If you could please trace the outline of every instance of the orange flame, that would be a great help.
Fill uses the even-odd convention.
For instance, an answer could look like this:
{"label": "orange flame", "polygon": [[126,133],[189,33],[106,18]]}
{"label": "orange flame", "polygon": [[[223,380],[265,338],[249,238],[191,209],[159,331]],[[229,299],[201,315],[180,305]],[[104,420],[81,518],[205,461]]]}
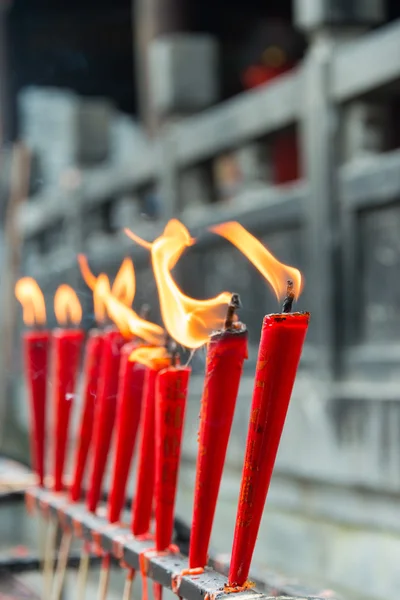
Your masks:
{"label": "orange flame", "polygon": [[54,309],[57,320],[60,325],[66,325],[69,323],[76,325],[80,324],[82,317],[82,309],[76,292],[69,286],[65,284],[61,284],[56,291],[54,299]]}
{"label": "orange flame", "polygon": [[132,351],[129,357],[129,361],[136,362],[140,363],[150,368],[159,370],[168,367],[170,364],[170,357],[166,348],[164,347],[155,348],[143,347],[138,347]]}
{"label": "orange flame", "polygon": [[125,258],[118,272],[111,288],[108,277],[103,273],[96,277],[90,270],[87,259],[84,255],[78,255],[78,260],[83,277],[89,288],[93,290],[94,309],[97,322],[104,321],[107,314],[114,322],[122,334],[128,338],[134,335],[157,347],[165,342],[165,332],[163,328],[140,317],[130,306],[134,299],[136,288],[136,281],[133,263],[130,258]]}
{"label": "orange flame", "polygon": [[95,316],[97,323],[103,323],[105,320],[107,315],[106,300],[107,297],[110,293],[110,283],[108,277],[102,272],[95,280],[93,292],[93,300]]}
{"label": "orange flame", "polygon": [[128,338],[133,335],[138,337],[150,344],[155,346],[159,346],[165,343],[165,332],[163,328],[156,324],[148,321],[142,318],[132,309],[126,306],[111,294],[108,294],[105,298],[105,302],[108,314],[123,335]]}
{"label": "orange flame", "polygon": [[131,306],[136,293],[136,281],[133,263],[131,258],[126,257],[123,261],[113,283],[111,290],[112,295],[121,301],[126,306]]}
{"label": "orange flame", "polygon": [[[132,260],[130,258],[126,257],[123,261],[117,274],[111,289],[111,293],[122,302],[125,306],[131,306],[136,292],[136,281],[134,268]],[[83,279],[90,289],[94,291],[95,289],[97,278],[90,269],[86,256],[82,254],[78,254],[78,261]]]}
{"label": "orange flame", "polygon": [[212,331],[221,328],[224,322],[227,308],[232,295],[228,292],[224,292],[213,298],[206,300],[196,300],[185,295],[179,288],[172,277],[171,272],[186,248],[193,245],[194,241],[183,224],[174,219],[168,223],[162,235],[151,244],[143,240],[126,228],[125,232],[130,238],[151,251],[152,263],[160,300],[161,313],[167,331],[175,341],[189,348],[198,348],[208,341],[209,336]]}
{"label": "orange flame", "polygon": [[35,280],[29,277],[23,277],[15,284],[15,293],[16,297],[21,304],[23,309],[23,321],[27,326],[42,325],[46,323],[46,311],[43,293]]}
{"label": "orange flame", "polygon": [[239,249],[260,272],[270,284],[276,294],[278,301],[282,300],[286,294],[288,280],[293,280],[293,291],[297,300],[302,290],[302,277],[299,270],[279,262],[263,245],[260,241],[252,235],[241,225],[237,222],[227,222],[222,224],[210,227],[210,230],[228,240]]}
{"label": "orange flame", "polygon": [[83,278],[87,286],[93,291],[96,283],[97,278],[90,269],[87,258],[84,254],[78,254],[77,258],[78,262],[81,272]]}

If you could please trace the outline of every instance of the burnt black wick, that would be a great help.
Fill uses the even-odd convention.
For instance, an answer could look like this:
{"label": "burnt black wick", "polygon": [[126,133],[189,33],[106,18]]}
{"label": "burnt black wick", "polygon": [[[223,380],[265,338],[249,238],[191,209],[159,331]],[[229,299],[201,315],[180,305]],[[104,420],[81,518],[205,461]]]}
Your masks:
{"label": "burnt black wick", "polygon": [[171,366],[175,367],[177,364],[179,356],[179,354],[176,341],[168,334],[167,334],[166,338],[166,342],[165,344],[166,348],[171,360]]}
{"label": "burnt black wick", "polygon": [[233,293],[227,310],[225,322],[224,327],[225,330],[231,329],[234,321],[235,314],[237,309],[241,308],[241,302],[239,294]]}
{"label": "burnt black wick", "polygon": [[293,310],[292,309],[293,302],[295,298],[295,294],[293,290],[293,281],[288,279],[287,283],[286,296],[283,302],[282,309],[282,313],[289,313]]}

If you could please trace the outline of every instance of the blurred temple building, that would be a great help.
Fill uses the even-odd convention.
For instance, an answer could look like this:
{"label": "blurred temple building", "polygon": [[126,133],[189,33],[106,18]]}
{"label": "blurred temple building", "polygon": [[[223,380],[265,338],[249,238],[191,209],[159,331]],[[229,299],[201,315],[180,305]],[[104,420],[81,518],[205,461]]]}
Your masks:
{"label": "blurred temple building", "polygon": [[[134,246],[121,230],[126,226],[152,241],[171,217],[179,217],[199,240],[176,267],[176,277],[185,293],[203,299],[227,289],[242,294],[241,317],[250,331],[250,354],[241,388],[213,535],[214,552],[226,552],[231,546],[259,333],[263,314],[277,311],[276,299],[254,268],[229,244],[205,231],[210,224],[237,219],[259,237],[282,262],[301,268],[306,284],[297,308],[313,315],[255,556],[255,571],[262,575],[271,569],[316,586],[329,586],[351,599],[380,600],[399,597],[400,575],[400,5],[394,0],[202,0],[197,2],[180,0],[69,0],[1,0],[0,5],[0,97],[3,149],[1,161],[2,262],[0,356],[1,450],[19,458],[26,439],[26,416],[16,332],[21,328],[12,285],[21,273],[35,277],[47,296],[50,327],[55,323],[50,309],[55,288],[64,281],[77,288],[85,310],[84,327],[93,323],[91,296],[78,273],[76,254],[85,252],[94,271],[115,274],[125,254],[133,256],[138,279],[135,306],[151,299],[153,320],[159,318],[156,289],[147,252]],[[190,522],[197,430],[204,353],[195,354],[177,513]],[[22,139],[32,153],[16,166],[12,142]]]}

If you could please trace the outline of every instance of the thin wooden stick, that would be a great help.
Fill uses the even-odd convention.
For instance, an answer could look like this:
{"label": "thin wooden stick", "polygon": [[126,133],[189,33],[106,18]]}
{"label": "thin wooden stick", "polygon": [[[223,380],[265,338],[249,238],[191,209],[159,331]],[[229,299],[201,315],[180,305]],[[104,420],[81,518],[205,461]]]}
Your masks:
{"label": "thin wooden stick", "polygon": [[79,568],[78,573],[78,581],[77,600],[84,600],[86,593],[86,589],[90,558],[89,552],[87,551],[86,542],[84,542],[81,552]]}
{"label": "thin wooden stick", "polygon": [[110,556],[108,555],[103,558],[100,574],[99,586],[98,591],[98,597],[97,595],[98,600],[106,600],[107,596],[109,579],[110,569]]}
{"label": "thin wooden stick", "polygon": [[162,600],[163,596],[163,586],[157,582],[153,582],[153,594],[154,600]]}
{"label": "thin wooden stick", "polygon": [[1,480],[0,485],[0,490],[2,493],[11,492],[25,491],[29,486],[36,485],[38,480],[37,475],[33,473],[22,473],[15,476],[6,476]]}
{"label": "thin wooden stick", "polygon": [[55,549],[56,545],[57,527],[57,523],[53,519],[49,518],[47,522],[47,529],[45,549],[43,574],[44,576],[44,595],[43,593],[44,600],[51,600],[51,594],[53,579],[53,570]]}
{"label": "thin wooden stick", "polygon": [[41,513],[39,513],[39,550],[40,570],[44,570],[44,566],[46,545],[47,521]]}
{"label": "thin wooden stick", "polygon": [[77,600],[85,600],[86,592],[86,588],[87,578],[89,570],[90,555],[87,549],[86,542],[84,542],[82,547],[81,554],[81,559],[79,563],[78,578],[78,589]]}
{"label": "thin wooden stick", "polygon": [[62,593],[68,561],[69,554],[72,540],[72,530],[64,530],[60,546],[57,565],[54,582],[52,593],[52,600],[60,600]]}
{"label": "thin wooden stick", "polygon": [[128,569],[127,575],[126,576],[122,600],[130,600],[131,596],[132,588],[134,577],[134,573],[135,573],[133,569]]}

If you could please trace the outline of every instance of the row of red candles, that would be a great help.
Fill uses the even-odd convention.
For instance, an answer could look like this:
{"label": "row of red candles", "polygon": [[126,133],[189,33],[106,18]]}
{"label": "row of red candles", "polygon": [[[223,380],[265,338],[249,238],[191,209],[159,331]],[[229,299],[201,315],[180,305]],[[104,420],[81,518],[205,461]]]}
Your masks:
{"label": "row of red candles", "polygon": [[[86,500],[88,511],[96,512],[100,501],[107,461],[114,435],[115,451],[108,505],[108,520],[112,523],[119,522],[125,501],[127,483],[137,435],[140,431],[135,499],[132,505],[131,531],[136,537],[150,532],[153,505],[155,509],[155,544],[158,551],[168,550],[172,540],[174,508],[190,368],[174,362],[174,355],[158,352],[151,364],[132,359],[139,341],[126,339],[117,329],[91,331],[85,349],[83,403],[74,470],[69,493],[70,501],[75,502],[81,498],[84,473],[91,458],[91,467]],[[266,315],[263,322],[257,364],[229,576],[229,585],[237,588],[246,584],[266,498],[309,320],[309,313],[290,313],[294,294],[289,286],[283,313]],[[244,361],[247,356],[247,328],[233,317],[237,298],[233,295],[223,328],[209,336],[204,387],[201,403],[199,440],[189,561],[189,569],[203,568],[207,563],[209,545],[219,490]],[[43,486],[46,445],[46,396],[49,351],[51,353],[51,378],[55,417],[54,442],[54,491],[64,491],[64,467],[72,405],[84,333],[78,329],[57,329],[51,332],[36,330],[24,333],[25,358],[32,410],[33,456],[35,468]],[[262,273],[265,266],[253,261]],[[158,285],[160,273],[154,269]],[[250,258],[248,248],[242,252]]]}

